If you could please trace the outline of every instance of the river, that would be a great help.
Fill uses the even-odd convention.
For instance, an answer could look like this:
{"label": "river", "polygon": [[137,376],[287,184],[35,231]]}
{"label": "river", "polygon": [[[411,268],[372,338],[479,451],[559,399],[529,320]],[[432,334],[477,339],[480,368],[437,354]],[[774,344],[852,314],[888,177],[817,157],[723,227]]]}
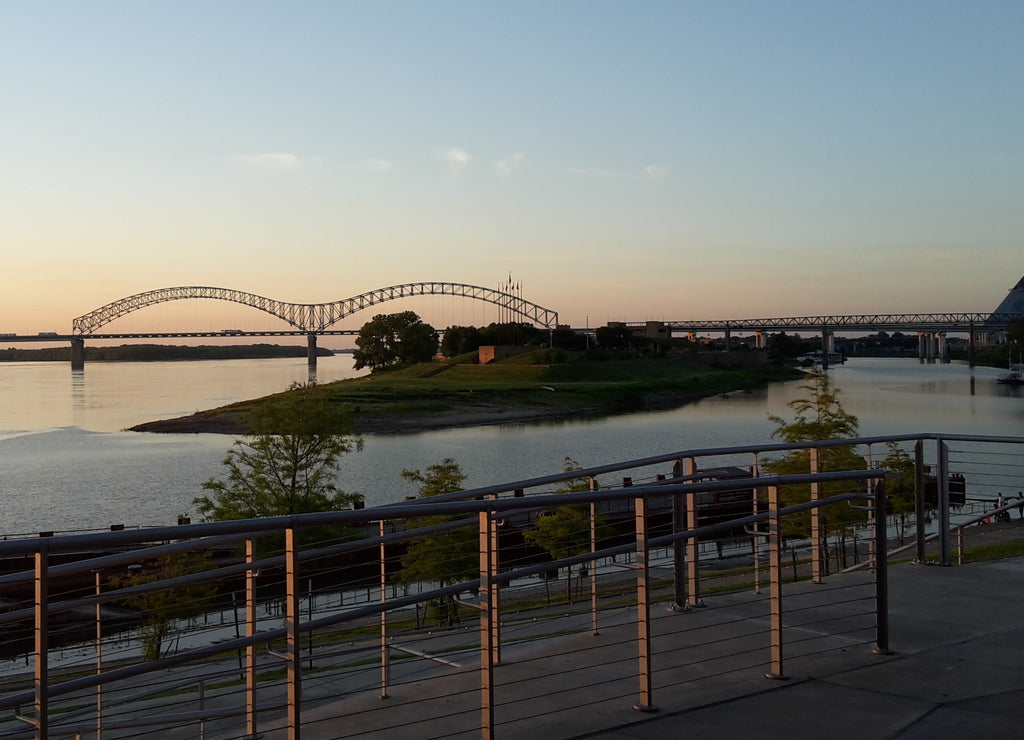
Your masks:
{"label": "river", "polygon": [[[89,363],[83,373],[73,373],[66,363],[0,363],[0,535],[106,528],[113,524],[155,526],[175,523],[179,515],[193,515],[192,498],[203,493],[201,482],[222,475],[222,461],[234,438],[222,435],[156,435],[120,431],[141,422],[177,416],[282,390],[293,382],[308,379],[304,357],[254,360],[136,363]],[[800,395],[797,381],[774,384],[760,391],[709,398],[678,409],[575,421],[519,424],[396,435],[366,435],[364,450],[343,459],[340,488],[364,494],[368,506],[396,501],[415,492],[399,475],[403,469],[421,469],[448,456],[458,461],[468,475],[467,486],[479,486],[560,471],[567,456],[585,466],[685,449],[762,443],[768,440],[774,427],[767,414],[791,417],[787,403]],[[846,410],[859,417],[862,435],[931,431],[1024,436],[1024,393],[994,382],[1000,371],[957,364],[920,364],[914,359],[855,359],[830,370]],[[317,376],[320,382],[356,376],[350,354],[320,358]]]}

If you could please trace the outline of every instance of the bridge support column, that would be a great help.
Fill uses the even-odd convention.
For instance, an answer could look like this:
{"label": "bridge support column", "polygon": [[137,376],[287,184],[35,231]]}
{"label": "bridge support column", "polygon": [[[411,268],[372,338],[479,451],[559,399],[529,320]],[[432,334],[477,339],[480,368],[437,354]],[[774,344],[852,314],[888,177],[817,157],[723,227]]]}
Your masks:
{"label": "bridge support column", "polygon": [[85,352],[84,339],[76,338],[70,339],[71,347],[71,367],[72,371],[83,371],[85,362]]}
{"label": "bridge support column", "polygon": [[975,367],[975,329],[974,322],[971,320],[970,325],[968,353],[968,361],[969,367]]}
{"label": "bridge support column", "polygon": [[821,335],[821,349],[822,369],[827,370],[829,366],[829,352],[831,351],[832,339],[831,333],[827,327],[823,327]]}
{"label": "bridge support column", "polygon": [[763,332],[758,331],[754,333],[755,345],[755,349],[759,350],[764,349],[764,336]]}
{"label": "bridge support column", "polygon": [[307,363],[310,368],[316,368],[317,364],[317,338],[315,334],[307,335]]}
{"label": "bridge support column", "polygon": [[725,352],[731,352],[731,327],[727,324],[724,331],[725,331],[724,337],[725,345]]}
{"label": "bridge support column", "polygon": [[924,362],[927,356],[927,352],[928,334],[925,332],[918,332],[918,358],[920,362]]}

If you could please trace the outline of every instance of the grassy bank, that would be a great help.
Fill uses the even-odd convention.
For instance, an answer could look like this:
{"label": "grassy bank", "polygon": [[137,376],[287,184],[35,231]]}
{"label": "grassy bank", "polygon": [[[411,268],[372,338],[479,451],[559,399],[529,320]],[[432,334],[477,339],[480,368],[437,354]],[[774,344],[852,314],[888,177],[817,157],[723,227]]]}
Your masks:
{"label": "grassy bank", "polygon": [[[720,356],[707,363],[674,358],[652,358],[544,363],[539,360],[550,359],[543,351],[484,366],[456,359],[446,363],[425,363],[317,386],[317,392],[327,395],[333,402],[349,404],[353,408],[356,433],[384,433],[544,419],[565,418],[674,407],[703,397],[755,388],[770,382],[799,376],[792,368]],[[140,431],[244,433],[244,414],[258,399],[175,419],[144,424],[132,429]]]}

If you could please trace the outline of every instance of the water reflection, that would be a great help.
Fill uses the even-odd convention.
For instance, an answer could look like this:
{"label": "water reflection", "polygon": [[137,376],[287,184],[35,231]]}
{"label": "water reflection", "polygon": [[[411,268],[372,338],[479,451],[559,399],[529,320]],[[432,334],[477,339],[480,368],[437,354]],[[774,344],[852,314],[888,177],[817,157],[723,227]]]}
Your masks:
{"label": "water reflection", "polygon": [[[0,457],[4,462],[0,488],[0,532],[107,526],[120,521],[129,525],[172,524],[178,515],[189,513],[203,481],[222,472],[221,460],[234,439],[220,435],[149,435],[116,432],[146,420],[172,417],[275,392],[310,376],[305,358],[269,360],[160,363],[92,363],[87,384],[83,373],[73,373],[69,384],[66,363],[25,363],[0,366],[0,398],[3,402],[0,435]],[[769,442],[774,427],[767,415],[793,416],[787,404],[802,394],[799,382],[775,383],[763,389],[709,398],[675,410],[537,424],[518,424],[401,435],[367,435],[364,452],[345,456],[339,488],[366,494],[368,505],[397,501],[414,492],[401,477],[401,469],[423,469],[449,456],[459,461],[469,476],[467,485],[478,486],[560,471],[566,455],[586,466],[679,450]],[[999,369],[919,363],[911,359],[852,360],[829,371],[848,411],[859,418],[862,435],[913,433],[927,431],[1024,436],[1024,401],[1021,389],[996,383]],[[321,358],[315,375],[320,382],[355,376],[350,355]]]}
{"label": "water reflection", "polygon": [[84,419],[84,412],[86,401],[86,379],[84,370],[71,370],[71,405],[72,415],[75,425],[80,425]]}

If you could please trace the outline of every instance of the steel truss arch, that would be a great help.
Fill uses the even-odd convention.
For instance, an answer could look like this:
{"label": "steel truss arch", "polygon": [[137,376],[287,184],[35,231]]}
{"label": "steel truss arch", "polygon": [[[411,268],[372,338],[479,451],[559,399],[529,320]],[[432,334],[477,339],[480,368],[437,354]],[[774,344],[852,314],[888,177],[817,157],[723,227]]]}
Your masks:
{"label": "steel truss arch", "polygon": [[335,302],[316,304],[301,304],[284,302],[237,290],[205,286],[189,286],[166,288],[148,291],[117,300],[73,319],[73,334],[87,336],[116,319],[149,306],[170,301],[190,299],[210,299],[230,301],[255,308],[281,319],[302,333],[313,334],[324,331],[339,321],[359,311],[390,300],[427,295],[447,295],[484,301],[501,307],[509,313],[549,329],[557,328],[558,316],[556,312],[512,294],[493,289],[468,284],[445,282],[419,282],[386,287]]}

